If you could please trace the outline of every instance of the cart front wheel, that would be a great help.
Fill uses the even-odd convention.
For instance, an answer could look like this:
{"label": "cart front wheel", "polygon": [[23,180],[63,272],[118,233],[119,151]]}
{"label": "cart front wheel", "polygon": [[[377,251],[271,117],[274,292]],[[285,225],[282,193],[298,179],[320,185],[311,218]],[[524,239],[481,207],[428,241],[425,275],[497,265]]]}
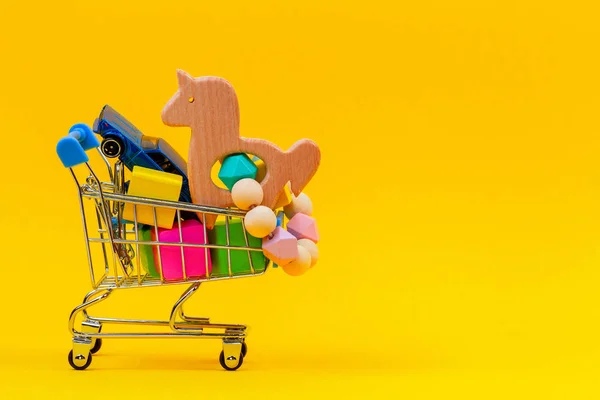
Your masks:
{"label": "cart front wheel", "polygon": [[83,355],[79,355],[75,357],[74,356],[73,351],[72,349],[69,353],[68,357],[69,365],[76,370],[84,370],[89,367],[92,361],[92,356],[91,351],[88,355],[86,359]]}
{"label": "cart front wheel", "polygon": [[240,354],[238,360],[237,359],[237,364],[231,365],[232,361],[236,361],[234,359],[230,360],[225,360],[225,355],[223,351],[221,351],[219,359],[219,361],[221,365],[225,370],[232,371],[236,370],[242,366],[244,357],[243,353]]}

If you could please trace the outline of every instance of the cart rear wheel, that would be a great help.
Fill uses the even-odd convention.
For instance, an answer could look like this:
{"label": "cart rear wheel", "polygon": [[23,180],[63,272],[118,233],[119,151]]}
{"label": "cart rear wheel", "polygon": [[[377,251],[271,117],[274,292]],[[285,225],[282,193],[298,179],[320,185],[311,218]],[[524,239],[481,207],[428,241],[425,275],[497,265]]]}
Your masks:
{"label": "cart rear wheel", "polygon": [[237,365],[233,366],[228,366],[225,361],[225,356],[223,351],[221,351],[219,359],[219,361],[221,365],[225,370],[232,371],[236,370],[242,366],[244,358],[243,351],[239,356],[239,357]]}
{"label": "cart rear wheel", "polygon": [[90,352],[88,355],[85,364],[81,365],[77,365],[75,362],[76,360],[74,359],[73,350],[69,351],[68,359],[70,366],[76,370],[84,370],[89,367],[92,361],[92,355]]}
{"label": "cart rear wheel", "polygon": [[247,351],[247,346],[245,342],[243,342],[242,345],[242,354],[245,358],[246,357]]}
{"label": "cart rear wheel", "polygon": [[[101,338],[94,338],[93,340],[92,338],[93,344],[93,346],[90,351],[91,351],[92,354],[95,354],[101,349],[103,342]],[[101,324],[96,333],[101,333],[102,331],[102,326]]]}
{"label": "cart rear wheel", "polygon": [[90,349],[91,354],[95,354],[101,349],[102,345],[102,340],[101,338],[97,338],[95,341],[94,345],[91,350]]}

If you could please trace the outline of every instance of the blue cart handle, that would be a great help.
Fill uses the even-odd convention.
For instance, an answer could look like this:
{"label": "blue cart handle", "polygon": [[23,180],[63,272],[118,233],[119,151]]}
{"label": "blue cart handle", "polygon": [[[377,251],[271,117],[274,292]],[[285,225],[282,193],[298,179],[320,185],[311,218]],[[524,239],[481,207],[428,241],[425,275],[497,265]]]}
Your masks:
{"label": "blue cart handle", "polygon": [[87,150],[98,147],[100,144],[97,138],[89,126],[79,122],[71,127],[67,136],[59,140],[56,149],[58,155],[61,161],[66,168],[71,168],[75,166],[89,161],[89,158],[86,153]]}

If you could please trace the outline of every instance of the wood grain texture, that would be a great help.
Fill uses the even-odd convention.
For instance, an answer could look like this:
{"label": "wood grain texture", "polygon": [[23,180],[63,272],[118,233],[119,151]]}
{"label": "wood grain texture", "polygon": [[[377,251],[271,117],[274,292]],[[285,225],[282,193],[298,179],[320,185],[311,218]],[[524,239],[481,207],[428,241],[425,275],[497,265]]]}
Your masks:
{"label": "wood grain texture", "polygon": [[[179,89],[163,109],[162,120],[167,126],[189,126],[192,132],[189,151],[188,166],[188,176],[193,202],[199,204],[220,207],[231,207],[233,203],[230,192],[215,185],[212,180],[210,172],[214,163],[228,155],[236,153],[245,153],[255,155],[265,162],[267,168],[266,175],[261,184],[264,194],[263,204],[273,209],[280,194],[287,182],[291,182],[291,191],[298,196],[316,172],[320,162],[320,151],[317,144],[307,139],[297,141],[287,152],[266,140],[240,137],[239,129],[240,117],[238,102],[235,91],[229,82],[220,77],[206,77],[194,78],[185,72],[178,69],[177,73]],[[207,227],[212,229],[215,219],[207,215]]]}

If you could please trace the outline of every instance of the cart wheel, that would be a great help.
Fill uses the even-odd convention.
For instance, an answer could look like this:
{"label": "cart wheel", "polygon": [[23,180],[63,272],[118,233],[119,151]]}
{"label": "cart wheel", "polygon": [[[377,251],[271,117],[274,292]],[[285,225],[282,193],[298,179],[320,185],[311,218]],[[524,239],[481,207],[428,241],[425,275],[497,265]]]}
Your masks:
{"label": "cart wheel", "polygon": [[80,366],[76,365],[75,362],[73,354],[73,350],[69,351],[68,359],[70,366],[76,370],[84,370],[89,367],[92,361],[92,355],[90,352],[84,365]]}
{"label": "cart wheel", "polygon": [[237,365],[233,367],[228,366],[225,362],[225,356],[223,351],[221,351],[219,359],[219,361],[221,365],[225,370],[232,371],[236,370],[242,366],[244,357],[243,353],[239,355],[239,359]]}
{"label": "cart wheel", "polygon": [[101,338],[97,338],[95,341],[95,343],[91,350],[90,349],[91,354],[95,354],[101,349],[102,345],[102,340]]}
{"label": "cart wheel", "polygon": [[[101,338],[96,338],[92,340],[94,344],[90,351],[91,351],[92,354],[96,354],[101,348],[103,343]],[[96,333],[101,333],[102,331],[102,326],[101,324]]]}
{"label": "cart wheel", "polygon": [[245,358],[246,357],[247,351],[247,346],[245,342],[243,342],[242,345],[242,354]]}

